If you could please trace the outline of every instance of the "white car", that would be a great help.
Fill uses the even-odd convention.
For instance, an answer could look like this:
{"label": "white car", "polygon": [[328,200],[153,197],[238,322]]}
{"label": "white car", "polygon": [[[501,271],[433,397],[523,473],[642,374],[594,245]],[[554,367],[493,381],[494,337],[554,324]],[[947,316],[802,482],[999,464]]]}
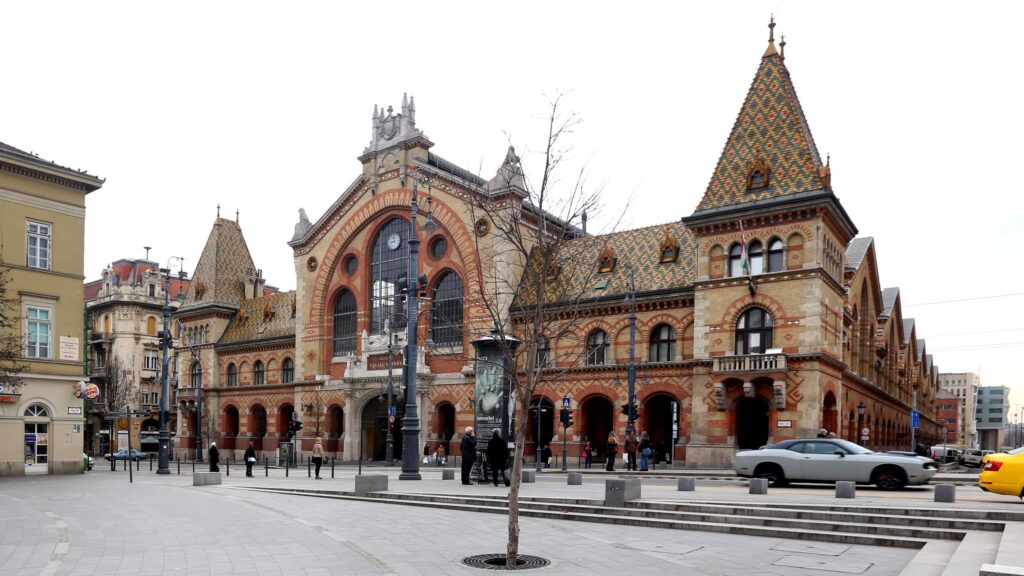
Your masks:
{"label": "white car", "polygon": [[736,454],[734,468],[738,476],[767,478],[770,484],[780,486],[790,482],[823,482],[852,481],[864,484],[874,484],[883,489],[890,490],[899,489],[909,484],[925,484],[937,471],[937,465],[932,459],[920,456],[876,453],[849,441],[837,439],[797,439],[784,441],[754,450],[741,451]]}

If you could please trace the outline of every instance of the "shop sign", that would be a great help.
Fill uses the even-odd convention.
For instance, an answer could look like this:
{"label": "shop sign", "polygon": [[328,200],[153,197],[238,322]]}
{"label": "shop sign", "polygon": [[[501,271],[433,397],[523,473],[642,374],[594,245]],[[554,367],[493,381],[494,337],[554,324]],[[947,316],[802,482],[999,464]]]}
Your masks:
{"label": "shop sign", "polygon": [[80,407],[68,407],[68,414],[71,415],[81,415],[82,413],[82,408]]}
{"label": "shop sign", "polygon": [[91,400],[97,398],[99,395],[99,387],[93,383],[89,383],[86,387],[86,397]]}
{"label": "shop sign", "polygon": [[20,394],[0,394],[0,402],[17,402],[20,398]]}
{"label": "shop sign", "polygon": [[792,420],[778,420],[777,423],[777,427],[780,428],[791,428],[792,426]]}

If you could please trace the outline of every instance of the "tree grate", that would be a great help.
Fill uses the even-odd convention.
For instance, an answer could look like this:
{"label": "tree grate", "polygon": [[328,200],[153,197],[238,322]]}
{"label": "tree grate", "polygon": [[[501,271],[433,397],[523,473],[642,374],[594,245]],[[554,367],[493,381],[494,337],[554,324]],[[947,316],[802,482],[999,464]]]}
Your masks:
{"label": "tree grate", "polygon": [[[506,566],[507,554],[483,554],[464,558],[460,561],[466,566],[483,569],[494,570],[509,570]],[[516,559],[516,566],[510,570],[522,570],[546,567],[550,565],[550,561],[544,558],[528,555],[518,555]]]}

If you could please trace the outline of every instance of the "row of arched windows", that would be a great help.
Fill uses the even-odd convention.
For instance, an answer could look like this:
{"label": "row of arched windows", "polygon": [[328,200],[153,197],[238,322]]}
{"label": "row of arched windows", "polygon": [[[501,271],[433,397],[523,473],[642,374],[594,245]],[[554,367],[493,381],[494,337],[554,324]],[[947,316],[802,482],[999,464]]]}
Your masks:
{"label": "row of arched windows", "polygon": [[[764,353],[773,346],[773,321],[771,315],[762,308],[755,307],[747,310],[739,317],[735,329],[735,354],[742,355]],[[676,332],[669,324],[659,324],[651,332],[648,349],[648,362],[667,362],[675,360],[676,342]],[[589,333],[586,340],[586,348],[585,365],[606,365],[612,360],[609,353],[610,341],[605,330],[598,329]],[[550,348],[546,341],[538,345],[538,362],[548,363],[550,356]]]}
{"label": "row of arched windows", "polygon": [[[749,243],[747,250],[749,268],[749,274],[754,275],[784,270],[784,246],[782,241],[776,237],[769,241],[767,251],[759,240],[754,240]],[[728,273],[730,277],[734,277],[747,275],[748,271],[743,270],[743,260],[742,256],[743,246],[739,243],[735,243],[729,248],[728,263]]]}
{"label": "row of arched windows", "polygon": [[[254,362],[252,370],[252,385],[262,385],[266,383],[266,371],[264,363],[260,360]],[[286,357],[282,362],[281,371],[281,383],[287,383],[294,381],[294,361],[290,358]],[[196,361],[191,365],[191,383],[192,387],[197,388],[202,386],[202,367],[200,362]],[[229,363],[227,369],[227,374],[226,385],[230,387],[238,386],[239,370],[235,363]]]}

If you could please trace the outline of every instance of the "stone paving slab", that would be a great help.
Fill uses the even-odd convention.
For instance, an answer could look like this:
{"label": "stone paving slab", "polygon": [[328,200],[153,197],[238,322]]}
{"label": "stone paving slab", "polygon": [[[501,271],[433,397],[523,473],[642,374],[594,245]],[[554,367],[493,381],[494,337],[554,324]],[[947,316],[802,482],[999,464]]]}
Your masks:
{"label": "stone paving slab", "polygon": [[[237,486],[286,486],[353,490],[354,473],[319,481],[302,478],[225,476],[223,486],[192,487],[190,474],[163,476],[141,472],[130,485],[124,472],[4,480],[0,484],[0,575],[52,573],[61,574],[482,574],[458,563],[462,556],[504,552],[507,521],[503,515],[319,499],[237,490]],[[551,559],[551,574],[654,574],[677,573],[729,575],[769,574],[798,576],[838,574],[837,567],[863,565],[868,576],[896,575],[913,556],[913,550],[852,546],[835,556],[800,552],[792,540],[527,518],[521,520],[521,552]],[[505,487],[456,485],[441,480],[439,471],[418,482],[390,480],[391,490],[505,495]],[[603,497],[603,481],[570,487],[560,482],[539,482],[524,489],[524,495],[558,497],[584,489]],[[809,568],[774,565],[778,561],[800,564],[800,557]],[[663,493],[675,494],[673,482]],[[66,547],[60,547],[63,531]]]}

